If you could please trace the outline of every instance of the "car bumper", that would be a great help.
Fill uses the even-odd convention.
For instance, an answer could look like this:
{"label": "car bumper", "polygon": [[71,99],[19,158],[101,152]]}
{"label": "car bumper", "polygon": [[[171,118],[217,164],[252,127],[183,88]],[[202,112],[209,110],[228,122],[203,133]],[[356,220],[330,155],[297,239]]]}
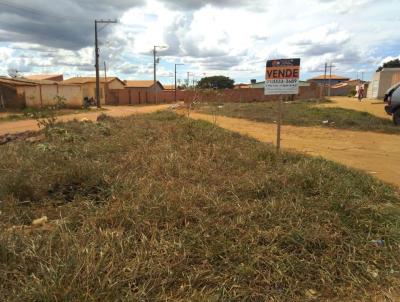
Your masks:
{"label": "car bumper", "polygon": [[392,115],[391,106],[387,105],[386,107],[385,105],[385,110],[388,115]]}

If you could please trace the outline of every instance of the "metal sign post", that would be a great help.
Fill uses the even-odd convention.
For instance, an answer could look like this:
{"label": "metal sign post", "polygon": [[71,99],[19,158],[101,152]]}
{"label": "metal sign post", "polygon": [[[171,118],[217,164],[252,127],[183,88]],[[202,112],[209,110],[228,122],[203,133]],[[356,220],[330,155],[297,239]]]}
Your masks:
{"label": "metal sign post", "polygon": [[281,130],[283,111],[283,96],[281,95],[279,99],[278,117],[277,126],[277,139],[276,143],[277,147],[277,151],[279,152],[281,147]]}
{"label": "metal sign post", "polygon": [[293,59],[288,59],[268,60],[266,66],[265,95],[280,95],[279,100],[279,105],[277,127],[277,151],[279,152],[281,148],[281,130],[282,126],[283,106],[283,101],[284,95],[295,95],[299,93],[300,58],[295,58]]}

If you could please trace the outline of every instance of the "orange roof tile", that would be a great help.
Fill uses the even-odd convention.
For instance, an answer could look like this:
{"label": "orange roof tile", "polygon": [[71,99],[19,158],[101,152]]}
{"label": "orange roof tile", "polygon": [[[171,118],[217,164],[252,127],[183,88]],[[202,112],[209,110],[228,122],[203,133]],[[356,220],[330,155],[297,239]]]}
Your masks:
{"label": "orange roof tile", "polygon": [[23,77],[30,80],[51,80],[58,77],[63,77],[63,75],[61,74],[37,74],[35,75],[31,75]]}
{"label": "orange roof tile", "polygon": [[[95,83],[96,81],[96,77],[75,77],[62,81],[63,84],[78,84]],[[107,77],[107,83],[108,83],[112,81],[117,80],[124,84],[126,84],[117,77]],[[105,82],[105,78],[104,77],[100,77],[100,83],[104,83]]]}
{"label": "orange roof tile", "polygon": [[331,77],[328,73],[325,77],[325,75],[321,75],[310,79],[308,80],[324,80],[326,76],[326,79],[330,79],[328,78],[335,80],[349,80],[349,78],[348,77],[344,77],[336,75],[331,75]]}
{"label": "orange roof tile", "polygon": [[[128,80],[124,81],[126,85],[126,88],[149,88],[153,86],[154,82],[153,80]],[[158,83],[163,87],[161,83],[159,81]]]}

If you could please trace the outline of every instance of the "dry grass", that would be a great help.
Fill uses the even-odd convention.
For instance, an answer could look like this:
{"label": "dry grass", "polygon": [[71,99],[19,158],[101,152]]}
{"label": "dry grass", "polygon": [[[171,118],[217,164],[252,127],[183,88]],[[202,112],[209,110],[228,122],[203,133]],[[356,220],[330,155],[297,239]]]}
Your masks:
{"label": "dry grass", "polygon": [[[389,119],[378,117],[367,112],[358,111],[349,109],[330,107],[316,107],[317,101],[309,100],[311,101],[302,101],[288,102],[284,104],[283,123],[288,125],[301,126],[315,126],[362,131],[369,131],[382,133],[399,134],[400,128],[395,126]],[[249,103],[224,103],[222,108],[216,108],[215,106],[202,104],[196,108],[205,113],[222,115],[230,117],[249,119],[254,121],[271,123],[276,122],[278,115],[278,102],[274,101],[270,102]]]}
{"label": "dry grass", "polygon": [[[374,295],[382,296],[399,286],[399,196],[392,188],[364,174],[327,161],[290,153],[277,157],[273,147],[217,128],[208,123],[191,120],[166,112],[117,120],[107,120],[99,124],[71,122],[48,131],[46,143],[34,144],[16,143],[0,147],[0,294],[1,300],[14,301],[316,301],[367,301]],[[49,223],[32,228],[31,221],[44,215],[48,217]],[[382,246],[370,242],[378,239],[386,241]]]}

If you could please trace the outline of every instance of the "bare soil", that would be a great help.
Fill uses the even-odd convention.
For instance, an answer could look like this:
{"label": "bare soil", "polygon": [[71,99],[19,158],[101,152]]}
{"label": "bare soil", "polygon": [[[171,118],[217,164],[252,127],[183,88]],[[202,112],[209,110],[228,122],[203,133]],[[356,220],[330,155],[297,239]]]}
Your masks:
{"label": "bare soil", "polygon": [[[103,107],[107,109],[106,114],[115,117],[121,117],[128,116],[134,114],[139,114],[150,113],[168,108],[169,105],[156,105],[152,106],[143,106],[139,107],[127,106],[109,106]],[[0,135],[23,132],[33,130],[33,131],[38,130],[37,122],[34,120],[23,120],[21,121],[16,121],[4,122],[0,124]],[[92,112],[60,116],[57,120],[62,122],[70,121],[75,119],[79,120],[83,119],[87,119],[91,121],[96,121],[97,117],[104,111],[97,112]]]}
{"label": "bare soil", "polygon": [[357,98],[341,97],[333,97],[329,100],[333,101],[330,103],[326,103],[318,105],[319,107],[334,108],[338,107],[341,108],[355,110],[369,113],[378,117],[390,119],[391,117],[385,112],[384,108],[385,104],[383,101],[374,99],[363,99],[360,103]]}

